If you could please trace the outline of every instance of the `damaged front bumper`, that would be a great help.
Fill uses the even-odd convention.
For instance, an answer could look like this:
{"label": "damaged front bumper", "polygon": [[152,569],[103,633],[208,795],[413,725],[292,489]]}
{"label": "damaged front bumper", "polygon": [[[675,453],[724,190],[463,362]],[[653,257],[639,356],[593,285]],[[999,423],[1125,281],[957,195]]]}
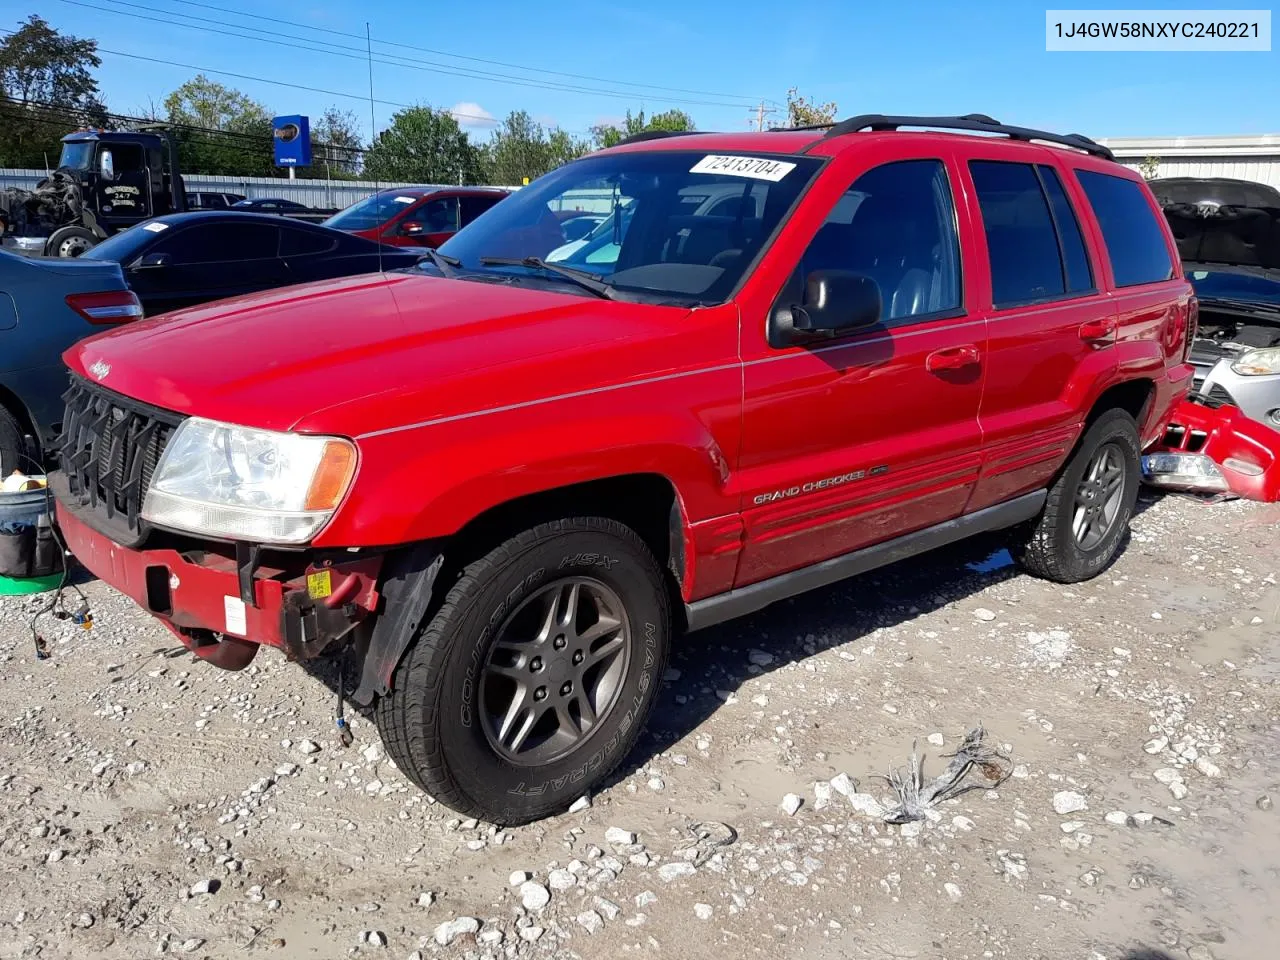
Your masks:
{"label": "damaged front bumper", "polygon": [[56,517],[66,546],[90,572],[129,597],[163,622],[194,655],[229,670],[246,668],[262,645],[280,647],[290,659],[311,659],[342,638],[378,609],[377,582],[383,559],[379,554],[341,563],[300,555],[292,565],[273,566],[258,562],[256,550],[248,554],[252,559],[215,550],[137,549],[122,546],[81,519],[72,508],[59,499]]}
{"label": "damaged front bumper", "polygon": [[1280,433],[1247,416],[1238,408],[1230,405],[1213,408],[1191,401],[1184,401],[1174,412],[1161,440],[1151,447],[1142,458],[1143,477],[1148,484],[1165,489],[1220,496],[1232,495],[1272,503],[1280,498]]}

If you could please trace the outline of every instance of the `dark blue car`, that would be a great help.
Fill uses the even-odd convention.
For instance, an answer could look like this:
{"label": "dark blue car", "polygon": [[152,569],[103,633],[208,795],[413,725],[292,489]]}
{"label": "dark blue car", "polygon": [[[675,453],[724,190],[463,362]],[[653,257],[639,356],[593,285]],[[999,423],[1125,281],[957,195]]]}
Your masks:
{"label": "dark blue car", "polygon": [[24,258],[0,250],[0,477],[19,469],[26,473],[40,472],[39,457],[50,449],[60,425],[67,378],[60,354],[77,341],[116,324],[138,319],[143,313],[138,299],[127,287],[120,265],[110,261]]}

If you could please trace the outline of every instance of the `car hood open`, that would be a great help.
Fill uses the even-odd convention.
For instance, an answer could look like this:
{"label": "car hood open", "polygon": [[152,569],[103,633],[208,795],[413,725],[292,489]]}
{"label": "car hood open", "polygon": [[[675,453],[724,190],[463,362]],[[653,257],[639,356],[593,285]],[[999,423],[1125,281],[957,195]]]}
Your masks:
{"label": "car hood open", "polygon": [[1172,228],[1181,258],[1184,262],[1252,267],[1280,272],[1280,191],[1263,184],[1225,179],[1172,178],[1152,181],[1151,186]]}
{"label": "car hood open", "polygon": [[545,391],[564,392],[654,372],[653,352],[628,350],[630,343],[650,341],[662,326],[674,334],[688,309],[607,301],[527,285],[445,279],[410,272],[368,275],[309,284],[214,303],[153,318],[79,343],[63,355],[72,371],[106,388],[162,409],[268,429],[360,435],[430,416],[442,416],[514,402]]}

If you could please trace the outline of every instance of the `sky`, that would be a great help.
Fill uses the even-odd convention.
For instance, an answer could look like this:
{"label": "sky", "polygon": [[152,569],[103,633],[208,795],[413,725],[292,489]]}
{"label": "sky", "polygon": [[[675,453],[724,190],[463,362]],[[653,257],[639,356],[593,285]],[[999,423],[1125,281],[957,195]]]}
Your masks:
{"label": "sky", "polygon": [[[522,108],[542,123],[585,136],[592,125],[617,120],[628,110],[686,109],[700,130],[741,130],[754,123],[763,100],[767,122],[782,119],[788,87],[818,101],[836,101],[840,116],[868,113],[944,114],[985,113],[1003,122],[1097,137],[1280,133],[1280,49],[1255,53],[1045,52],[1045,6],[1016,1],[969,4],[907,0],[873,5],[862,0],[738,0],[731,4],[668,1],[553,0],[543,3],[465,2],[294,0],[41,0],[33,4],[5,0],[0,28],[12,29],[30,13],[39,13],[59,30],[99,41],[103,63],[96,76],[109,109],[128,114],[141,110],[199,72],[242,90],[278,114],[317,115],[334,103],[357,114],[367,139],[370,124],[369,67],[363,55],[366,21],[374,42],[373,86],[378,129],[386,126],[399,103],[454,108],[463,124],[482,138],[497,119]],[[175,62],[181,66],[128,58],[121,53]]]}

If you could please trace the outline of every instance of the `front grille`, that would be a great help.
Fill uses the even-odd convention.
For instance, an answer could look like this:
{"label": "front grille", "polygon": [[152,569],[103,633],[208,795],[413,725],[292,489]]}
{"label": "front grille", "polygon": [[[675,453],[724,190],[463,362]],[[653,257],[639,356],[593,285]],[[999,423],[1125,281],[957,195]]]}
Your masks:
{"label": "front grille", "polygon": [[141,533],[139,513],[157,464],[182,416],[138,403],[73,376],[71,387],[64,396],[66,405],[57,452],[71,498],[108,521],[122,522],[131,533]]}
{"label": "front grille", "polygon": [[1228,391],[1219,384],[1214,383],[1207,394],[1201,394],[1198,398],[1204,405],[1215,409],[1225,405],[1236,405],[1234,400]]}

